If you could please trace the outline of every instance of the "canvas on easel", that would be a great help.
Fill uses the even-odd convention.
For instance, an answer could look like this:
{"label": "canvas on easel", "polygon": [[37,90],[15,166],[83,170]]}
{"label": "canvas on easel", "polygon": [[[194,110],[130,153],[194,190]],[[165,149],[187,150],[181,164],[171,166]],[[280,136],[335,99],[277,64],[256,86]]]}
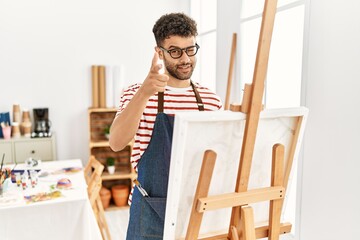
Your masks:
{"label": "canvas on easel", "polygon": [[[210,185],[209,196],[234,192],[241,148],[244,132],[246,114],[234,112],[225,111],[221,112],[189,113],[177,114],[175,118],[174,134],[166,211],[164,234],[164,239],[183,239],[186,234],[197,184],[201,168],[204,152],[209,149],[213,150],[217,154],[215,166]],[[290,170],[287,166],[297,158],[304,129],[307,113],[307,108],[300,108],[265,110],[261,114],[258,131],[258,140],[255,147],[251,175],[249,182],[249,189],[259,188],[269,186],[270,182],[272,146],[277,143],[282,143],[285,147],[284,163],[285,169],[284,175]],[[207,236],[215,234],[223,234],[228,230],[231,213],[231,207],[217,210],[204,212],[199,236]],[[264,203],[253,204],[255,223],[268,221],[268,204]]]}

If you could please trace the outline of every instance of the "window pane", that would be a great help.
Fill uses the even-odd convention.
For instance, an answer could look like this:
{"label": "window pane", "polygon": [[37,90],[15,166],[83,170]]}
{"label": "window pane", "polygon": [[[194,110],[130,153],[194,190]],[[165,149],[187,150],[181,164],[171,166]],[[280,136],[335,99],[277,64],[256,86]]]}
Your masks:
{"label": "window pane", "polygon": [[285,11],[279,12],[276,17],[276,23],[274,29],[267,76],[266,93],[266,108],[276,108],[300,106],[301,75],[302,67],[303,26],[304,22],[304,6],[299,6]]}
{"label": "window pane", "polygon": [[191,8],[191,17],[197,22],[197,26],[199,35],[200,35],[209,31],[216,30],[217,14],[217,0],[192,0],[191,2],[190,0]]}
{"label": "window pane", "polygon": [[197,66],[192,79],[198,82],[214,91],[216,90],[216,46],[216,32],[213,32],[200,37],[199,36],[198,41],[200,48],[198,54],[196,55],[198,58]]}
{"label": "window pane", "polygon": [[[262,14],[264,6],[265,1],[263,0],[243,0],[242,3],[241,14],[241,18],[247,18],[255,15]],[[278,0],[277,7],[280,7],[291,3],[298,2],[302,2],[298,0]]]}
{"label": "window pane", "polygon": [[246,23],[241,24],[239,43],[240,49],[240,61],[238,64],[240,67],[240,78],[242,87],[246,83],[252,83],[253,77],[254,68],[256,57],[258,42],[259,35],[261,23],[261,17],[253,20],[245,22]]}
{"label": "window pane", "polygon": [[202,0],[201,3],[202,8],[201,9],[201,23],[200,21],[198,32],[199,30],[199,34],[213,30],[217,29],[216,28],[217,16],[217,0]]}
{"label": "window pane", "polygon": [[[294,107],[300,105],[301,76],[302,64],[303,27],[304,19],[304,7],[301,6],[278,12],[276,16],[271,46],[267,76],[264,102],[267,108]],[[240,52],[240,77],[242,86],[246,83],[251,83],[252,81],[255,63],[261,22],[261,17],[256,19],[244,22],[241,26],[240,33],[240,39],[239,43],[241,47]]]}

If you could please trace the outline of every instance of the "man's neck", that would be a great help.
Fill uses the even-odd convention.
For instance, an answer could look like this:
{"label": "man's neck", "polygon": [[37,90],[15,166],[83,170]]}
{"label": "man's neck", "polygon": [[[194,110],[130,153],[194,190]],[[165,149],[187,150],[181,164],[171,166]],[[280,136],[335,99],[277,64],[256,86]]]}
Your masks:
{"label": "man's neck", "polygon": [[190,86],[190,79],[185,80],[181,80],[173,78],[170,78],[167,84],[168,86],[178,88],[185,88]]}

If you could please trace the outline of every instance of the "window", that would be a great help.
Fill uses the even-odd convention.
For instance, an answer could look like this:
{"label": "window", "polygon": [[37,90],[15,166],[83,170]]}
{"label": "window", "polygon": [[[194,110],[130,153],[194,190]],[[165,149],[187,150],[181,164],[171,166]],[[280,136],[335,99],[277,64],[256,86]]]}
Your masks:
{"label": "window", "polygon": [[[276,15],[269,58],[269,62],[266,82],[264,102],[266,108],[276,108],[300,106],[301,75],[302,65],[303,28],[304,20],[304,5],[303,1],[283,1],[278,2],[278,11]],[[242,85],[252,82],[254,68],[257,50],[258,41],[262,17],[262,10],[264,1],[258,1],[244,0],[241,15],[246,16],[241,18],[239,41],[241,55],[239,60],[242,64],[240,67],[240,80]]]}
{"label": "window", "polygon": [[197,56],[198,61],[192,79],[196,82],[198,82],[216,92],[215,85],[216,87],[216,40],[217,4],[217,0],[190,0],[191,8],[191,16],[197,23],[198,30],[198,34],[197,41],[200,46],[199,53]]}

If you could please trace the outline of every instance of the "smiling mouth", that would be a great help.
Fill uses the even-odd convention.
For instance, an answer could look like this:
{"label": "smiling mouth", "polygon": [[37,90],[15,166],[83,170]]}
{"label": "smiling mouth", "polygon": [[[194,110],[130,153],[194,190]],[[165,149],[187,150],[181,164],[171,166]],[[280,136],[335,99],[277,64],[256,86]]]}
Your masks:
{"label": "smiling mouth", "polygon": [[184,71],[189,70],[192,68],[191,64],[188,64],[184,65],[179,65],[177,68],[180,70],[186,70]]}

